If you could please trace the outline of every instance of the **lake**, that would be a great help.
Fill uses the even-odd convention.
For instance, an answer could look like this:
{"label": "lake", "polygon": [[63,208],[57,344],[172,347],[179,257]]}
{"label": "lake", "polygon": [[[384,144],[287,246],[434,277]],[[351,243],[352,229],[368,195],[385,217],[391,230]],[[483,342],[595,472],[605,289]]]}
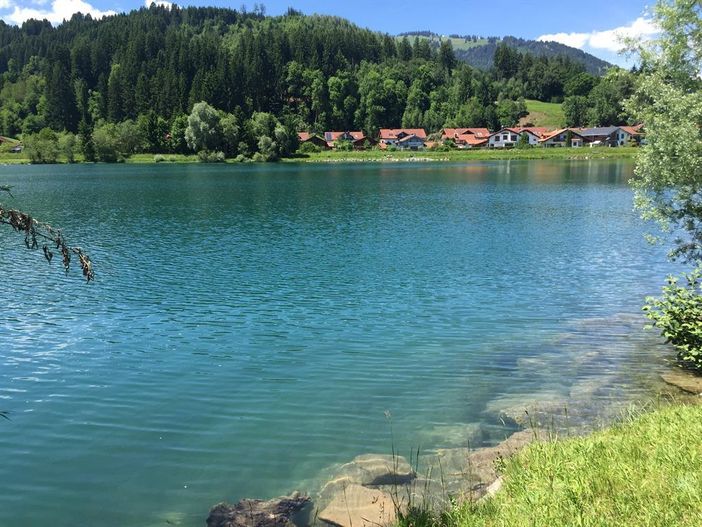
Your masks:
{"label": "lake", "polygon": [[657,293],[671,267],[662,248],[646,244],[627,183],[634,165],[626,161],[508,161],[466,164],[234,165],[101,165],[0,167],[0,183],[13,185],[14,199],[1,199],[63,229],[70,243],[83,246],[94,260],[96,282],[86,285],[77,266],[65,277],[57,260],[48,266],[40,252],[26,251],[21,235],[1,229],[0,410],[10,411],[11,421],[0,420],[0,525],[203,526],[209,507],[221,500],[276,496],[297,489],[314,492],[327,468],[367,452],[494,444],[518,427],[504,416],[531,399],[570,406],[574,419],[594,423],[610,418],[621,406],[651,395],[667,354],[654,336],[643,332],[640,308],[645,295]]}

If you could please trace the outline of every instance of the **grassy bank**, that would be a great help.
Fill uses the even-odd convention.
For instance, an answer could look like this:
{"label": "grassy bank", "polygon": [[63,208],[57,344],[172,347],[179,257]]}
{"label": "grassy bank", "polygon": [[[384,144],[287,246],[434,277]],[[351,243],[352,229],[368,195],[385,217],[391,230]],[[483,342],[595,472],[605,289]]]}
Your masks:
{"label": "grassy bank", "polygon": [[547,159],[576,160],[615,158],[633,159],[639,150],[633,147],[609,148],[602,147],[598,148],[544,148],[453,150],[445,152],[431,151],[412,152],[406,151],[391,152],[378,150],[344,152],[336,151],[328,151],[308,154],[304,157],[285,159],[284,162],[302,162],[319,163],[342,162],[385,162],[408,161],[436,161],[463,162],[488,160],[535,159]]}
{"label": "grassy bank", "polygon": [[547,443],[535,443],[505,462],[503,469],[504,486],[494,498],[479,503],[458,506],[436,521],[446,527],[486,527],[530,525],[555,527],[562,526],[699,526],[702,518],[702,406],[676,405],[662,408],[588,436]]}
{"label": "grassy bank", "polygon": [[[547,159],[576,160],[599,159],[633,159],[639,149],[630,147],[612,148],[556,148],[453,150],[445,152],[430,151],[414,152],[391,152],[376,150],[344,152],[340,151],[329,151],[301,155],[298,157],[282,159],[286,163],[332,163],[365,162],[463,162],[491,160],[516,160]],[[199,163],[197,155],[167,154],[158,155],[150,154],[134,154],[124,161],[131,164]],[[30,164],[29,158],[21,154],[0,153],[0,164]],[[77,155],[75,161],[79,163],[83,161],[82,156]],[[59,158],[59,163],[66,163],[65,158]],[[226,163],[236,163],[230,158]]]}

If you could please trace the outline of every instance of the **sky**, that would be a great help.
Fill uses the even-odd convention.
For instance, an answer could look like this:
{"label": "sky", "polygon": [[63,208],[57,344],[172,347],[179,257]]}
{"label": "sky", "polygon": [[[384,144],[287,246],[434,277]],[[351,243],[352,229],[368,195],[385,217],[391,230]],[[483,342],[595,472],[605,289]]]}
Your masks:
{"label": "sky", "polygon": [[[261,2],[269,15],[282,14],[290,6],[307,14],[318,13],[344,17],[361,26],[393,34],[417,30],[429,30],[442,35],[451,34],[493,36],[511,35],[529,39],[554,40],[583,50],[611,62],[626,66],[627,60],[618,54],[619,46],[617,35],[652,37],[655,33],[656,27],[651,23],[648,8],[654,0],[587,0],[579,2],[565,0],[455,0],[444,2],[425,0],[410,0],[387,2],[375,0],[357,0],[344,2],[329,0],[269,0]],[[132,10],[144,6],[147,0],[0,0],[0,18],[11,24],[20,24],[28,18],[46,18],[56,25],[76,12],[89,13],[94,17]],[[178,5],[212,5],[237,8],[243,4],[209,0],[184,1]],[[255,5],[247,2],[249,11]]]}

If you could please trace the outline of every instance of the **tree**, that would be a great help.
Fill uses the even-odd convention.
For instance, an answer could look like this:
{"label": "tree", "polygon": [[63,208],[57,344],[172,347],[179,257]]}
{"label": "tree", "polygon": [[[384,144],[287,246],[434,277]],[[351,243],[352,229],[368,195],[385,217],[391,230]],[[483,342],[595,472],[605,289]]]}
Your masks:
{"label": "tree", "polygon": [[673,235],[672,259],[681,259],[695,266],[695,271],[684,276],[687,285],[679,286],[675,278],[669,278],[662,299],[649,298],[645,307],[654,324],[677,350],[680,365],[702,371],[702,335],[700,273],[702,266],[702,111],[702,6],[699,1],[681,0],[660,0],[654,9],[655,21],[661,29],[660,37],[649,43],[640,42],[633,45],[641,60],[641,69],[633,95],[625,104],[629,113],[645,125],[646,142],[637,159],[636,176],[632,181],[635,191],[635,203],[644,219],[657,221],[664,232]]}
{"label": "tree", "polygon": [[686,0],[659,1],[654,11],[655,18],[662,29],[661,37],[650,43],[639,43],[635,48],[641,58],[642,68],[633,97],[627,101],[627,109],[637,121],[645,124],[646,142],[637,159],[636,178],[632,181],[636,195],[636,205],[646,220],[657,220],[665,232],[675,233],[673,255],[698,263],[702,262],[702,123],[702,81],[699,76],[702,66],[702,35],[701,8],[699,3]]}
{"label": "tree", "polygon": [[25,152],[33,164],[46,164],[57,163],[59,152],[58,137],[56,133],[49,128],[44,128],[39,133],[29,135],[24,138],[25,148]]}
{"label": "tree", "polygon": [[566,126],[571,127],[579,127],[585,125],[587,121],[588,105],[587,97],[575,95],[575,96],[566,97],[562,105],[562,108],[564,113]]}
{"label": "tree", "polygon": [[189,147],[196,152],[203,150],[212,151],[216,150],[220,147],[221,141],[220,116],[217,110],[202,100],[194,105],[192,111],[188,117],[188,125],[185,131],[185,139]]}

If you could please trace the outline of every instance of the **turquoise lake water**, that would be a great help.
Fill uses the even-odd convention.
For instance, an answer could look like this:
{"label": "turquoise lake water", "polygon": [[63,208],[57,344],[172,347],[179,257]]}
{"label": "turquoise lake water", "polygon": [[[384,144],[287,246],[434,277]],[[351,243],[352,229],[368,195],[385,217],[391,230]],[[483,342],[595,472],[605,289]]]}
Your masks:
{"label": "turquoise lake water", "polygon": [[517,427],[500,418],[500,409],[530,399],[565,401],[584,419],[595,421],[617,406],[650,394],[665,354],[657,340],[641,330],[640,306],[645,295],[657,293],[671,267],[662,248],[646,245],[627,184],[633,164],[623,161],[515,161],[466,164],[416,164],[312,166],[60,166],[0,167],[0,183],[13,185],[14,199],[1,199],[63,229],[71,243],[83,245],[95,262],[96,283],[84,285],[78,267],[65,277],[56,261],[49,267],[40,253],[25,250],[21,236],[1,228],[0,409],[10,411],[11,421],[0,420],[0,525],[203,526],[209,507],[218,501],[279,495],[296,489],[313,491],[328,467],[367,452],[389,453],[393,439],[397,449],[467,446],[496,443]]}

